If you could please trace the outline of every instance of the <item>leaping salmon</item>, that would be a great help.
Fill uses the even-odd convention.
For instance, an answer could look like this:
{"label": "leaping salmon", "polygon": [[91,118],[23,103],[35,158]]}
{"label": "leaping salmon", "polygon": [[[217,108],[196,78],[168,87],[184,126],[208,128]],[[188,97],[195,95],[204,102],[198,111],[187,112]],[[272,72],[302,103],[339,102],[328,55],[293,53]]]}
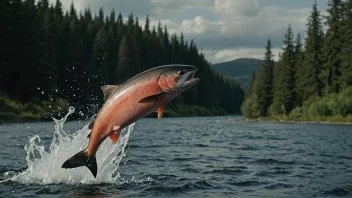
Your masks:
{"label": "leaping salmon", "polygon": [[159,120],[163,115],[164,109],[164,105],[181,93],[197,84],[200,79],[194,78],[197,68],[189,65],[167,65],[153,68],[137,75],[128,80],[124,83],[120,85],[106,85],[101,87],[103,92],[105,101],[98,113],[96,119],[91,126],[91,132],[88,147],[70,158],[62,164],[62,168],[74,168],[82,166],[86,166],[92,173],[95,178],[97,174],[97,164],[95,155],[102,142],[109,136],[114,144],[119,138],[121,130],[139,119],[157,110]]}

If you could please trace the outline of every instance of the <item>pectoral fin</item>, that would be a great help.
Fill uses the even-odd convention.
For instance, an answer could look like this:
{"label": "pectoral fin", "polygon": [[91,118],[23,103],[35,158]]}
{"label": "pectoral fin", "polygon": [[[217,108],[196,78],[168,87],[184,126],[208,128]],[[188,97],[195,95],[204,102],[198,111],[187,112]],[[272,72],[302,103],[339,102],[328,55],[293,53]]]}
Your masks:
{"label": "pectoral fin", "polygon": [[164,94],[164,92],[162,92],[160,93],[146,97],[140,100],[139,103],[145,103],[154,102],[158,100],[160,98],[158,97]]}
{"label": "pectoral fin", "polygon": [[159,108],[157,110],[158,115],[158,119],[162,119],[161,118],[163,115],[165,107],[165,105],[163,105],[159,106]]}
{"label": "pectoral fin", "polygon": [[111,140],[114,144],[118,141],[120,135],[120,131],[116,131],[118,132],[114,132],[109,136]]}
{"label": "pectoral fin", "polygon": [[118,140],[120,135],[120,132],[121,130],[119,126],[115,126],[114,125],[113,130],[109,137],[110,137],[111,141],[115,144]]}

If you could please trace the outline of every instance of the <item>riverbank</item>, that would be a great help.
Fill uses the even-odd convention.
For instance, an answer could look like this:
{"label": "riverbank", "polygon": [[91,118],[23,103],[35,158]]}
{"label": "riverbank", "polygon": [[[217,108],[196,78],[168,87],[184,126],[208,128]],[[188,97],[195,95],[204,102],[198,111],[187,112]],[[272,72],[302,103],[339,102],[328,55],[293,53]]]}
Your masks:
{"label": "riverbank", "polygon": [[66,100],[58,98],[59,99],[53,100],[45,101],[35,98],[31,101],[24,104],[5,96],[0,96],[0,123],[16,122],[20,122],[39,121],[50,120],[54,116],[58,115],[59,113],[68,110],[68,103]]}
{"label": "riverbank", "polygon": [[[34,99],[33,101],[23,104],[15,100],[9,98],[5,96],[0,96],[0,123],[27,122],[43,121],[47,121],[52,120],[53,117],[60,117],[60,114],[66,114],[69,104],[65,99],[60,99],[49,101],[42,101],[38,99]],[[221,108],[206,108],[201,106],[195,105],[180,104],[176,105],[166,105],[163,117],[180,117],[203,116],[215,116],[230,115],[228,112]],[[75,114],[70,118],[74,120],[87,119],[91,116],[90,114],[94,115],[97,111],[87,113],[86,111],[92,111],[86,108],[82,108],[77,110]],[[156,114],[151,114],[147,117],[156,117]]]}
{"label": "riverbank", "polygon": [[237,119],[233,120],[236,122],[254,122],[273,123],[283,123],[300,124],[320,124],[339,125],[352,125],[352,121],[340,121],[322,120],[308,120],[304,121],[281,119],[275,119],[268,117],[264,117],[266,118],[250,119],[249,118]]}

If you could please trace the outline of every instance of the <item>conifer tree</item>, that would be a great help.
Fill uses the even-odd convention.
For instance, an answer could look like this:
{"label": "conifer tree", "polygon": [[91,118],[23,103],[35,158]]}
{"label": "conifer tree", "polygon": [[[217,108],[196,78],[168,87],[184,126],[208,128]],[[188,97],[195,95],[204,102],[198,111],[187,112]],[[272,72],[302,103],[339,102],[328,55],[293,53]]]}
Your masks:
{"label": "conifer tree", "polygon": [[324,42],[323,37],[323,33],[321,21],[321,16],[320,12],[317,8],[317,2],[313,6],[311,14],[308,19],[307,29],[308,28],[305,48],[304,61],[305,69],[303,74],[304,78],[299,82],[304,89],[302,94],[303,100],[305,100],[312,96],[321,96],[322,84],[321,80],[320,80],[319,76],[321,72],[323,63],[322,46]]}
{"label": "conifer tree", "polygon": [[303,46],[301,42],[301,38],[299,32],[296,37],[295,46],[294,61],[295,59],[295,88],[296,98],[295,105],[301,105],[303,101],[302,100],[303,96],[302,95],[304,91],[304,86],[303,88],[301,82],[305,80],[305,71],[306,69],[304,63],[304,52],[302,48]]}
{"label": "conifer tree", "polygon": [[285,39],[283,42],[284,45],[283,52],[281,59],[276,66],[277,68],[275,74],[275,81],[273,104],[271,113],[278,114],[287,114],[294,108],[295,92],[295,63],[294,59],[295,51],[294,53],[293,35],[292,30],[290,25],[287,30],[285,35]]}
{"label": "conifer tree", "polygon": [[252,94],[253,93],[254,83],[257,77],[256,75],[256,71],[254,68],[251,73],[251,77],[247,88],[246,95],[247,96]]}
{"label": "conifer tree", "polygon": [[22,102],[30,101],[34,97],[42,99],[59,96],[65,98],[73,105],[81,110],[92,105],[99,107],[102,102],[100,92],[100,86],[104,84],[118,84],[123,82],[139,72],[159,65],[174,63],[194,65],[198,67],[197,77],[201,78],[199,85],[189,90],[182,96],[170,103],[171,108],[181,104],[202,106],[215,113],[224,112],[223,108],[230,113],[237,111],[243,98],[243,92],[236,82],[217,73],[210,67],[210,63],[205,60],[204,54],[200,53],[194,41],[187,42],[182,35],[169,37],[168,29],[160,24],[157,29],[151,28],[147,17],[144,30],[139,25],[138,18],[134,19],[132,13],[128,17],[127,24],[123,20],[123,15],[119,13],[116,19],[114,10],[109,15],[105,15],[103,9],[99,9],[98,13],[93,15],[88,7],[78,14],[72,2],[68,10],[63,13],[61,1],[57,0],[53,5],[49,5],[50,0],[2,0],[0,4],[0,11],[4,22],[0,32],[4,36],[0,38],[0,52],[2,71],[0,75],[0,91]]}
{"label": "conifer tree", "polygon": [[342,23],[343,23],[342,32],[344,32],[343,37],[343,44],[341,52],[341,66],[340,71],[341,75],[340,82],[342,88],[346,88],[352,86],[352,0],[349,0],[345,3],[344,8],[346,15]]}
{"label": "conifer tree", "polygon": [[329,7],[327,11],[328,13],[326,25],[329,27],[325,36],[325,41],[323,51],[325,59],[324,64],[322,71],[321,78],[325,90],[325,94],[332,93],[338,93],[340,89],[340,84],[339,79],[341,75],[340,73],[341,59],[341,49],[343,44],[342,37],[343,32],[341,28],[342,24],[343,12],[342,13],[343,4],[342,0],[330,0],[328,4]]}
{"label": "conifer tree", "polygon": [[265,59],[263,65],[261,66],[260,73],[258,79],[257,91],[258,101],[258,111],[259,116],[267,116],[268,110],[269,107],[272,102],[273,96],[273,70],[274,64],[273,57],[271,49],[271,43],[270,39],[268,39],[266,47]]}
{"label": "conifer tree", "polygon": [[119,81],[121,83],[132,77],[132,69],[131,60],[129,54],[129,46],[128,39],[125,35],[122,39],[122,41],[119,49],[118,58],[118,75],[120,76]]}
{"label": "conifer tree", "polygon": [[107,33],[104,27],[101,27],[98,32],[95,38],[93,48],[93,55],[94,69],[95,70],[90,73],[94,73],[95,78],[96,80],[95,84],[96,83],[100,85],[108,84],[107,79],[108,81],[106,74],[110,74],[108,57],[109,43]]}

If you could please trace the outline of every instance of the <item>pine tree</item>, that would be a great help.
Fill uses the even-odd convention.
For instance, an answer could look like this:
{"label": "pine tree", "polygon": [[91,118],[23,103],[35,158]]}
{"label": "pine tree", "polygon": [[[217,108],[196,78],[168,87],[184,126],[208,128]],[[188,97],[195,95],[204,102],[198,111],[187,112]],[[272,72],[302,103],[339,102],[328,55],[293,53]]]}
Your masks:
{"label": "pine tree", "polygon": [[295,88],[296,98],[295,105],[299,106],[302,105],[303,96],[304,88],[300,82],[304,81],[305,75],[305,73],[304,73],[306,69],[304,63],[304,52],[302,48],[303,46],[301,42],[301,38],[299,33],[298,33],[296,38],[295,45],[294,59],[295,63],[295,70],[296,68],[295,77]]}
{"label": "pine tree", "polygon": [[95,70],[90,73],[94,73],[95,78],[98,85],[101,85],[108,84],[107,80],[108,82],[107,76],[108,78],[110,71],[111,73],[109,66],[109,59],[108,55],[109,45],[108,35],[104,27],[101,27],[98,32],[94,40],[93,51],[93,55],[94,69]]}
{"label": "pine tree", "polygon": [[271,43],[270,39],[268,39],[266,48],[265,59],[263,65],[261,66],[260,73],[258,79],[257,91],[258,101],[258,111],[259,116],[267,116],[269,107],[272,102],[273,98],[273,70],[274,64],[273,57],[271,49]]}
{"label": "pine tree", "polygon": [[319,77],[322,67],[323,63],[322,46],[324,42],[323,37],[323,32],[322,28],[320,11],[317,8],[317,3],[315,3],[312,10],[311,14],[308,20],[307,29],[308,27],[307,36],[305,49],[304,60],[305,70],[303,74],[304,76],[301,82],[299,82],[304,89],[302,94],[303,100],[305,100],[313,96],[321,96],[322,83]]}
{"label": "pine tree", "polygon": [[340,83],[343,88],[346,88],[352,86],[352,0],[347,0],[349,1],[345,3],[344,8],[346,15],[346,16],[342,23],[343,23],[342,32],[344,32],[343,37],[343,44],[341,52],[341,65],[340,72],[341,74]]}
{"label": "pine tree", "polygon": [[277,114],[287,114],[294,108],[295,94],[295,62],[294,58],[295,54],[294,50],[293,37],[291,26],[289,26],[285,35],[285,39],[283,42],[284,45],[283,52],[281,59],[276,66],[277,68],[275,74],[275,80],[274,95],[272,107],[272,113]]}
{"label": "pine tree", "polygon": [[129,54],[129,48],[128,39],[125,35],[122,39],[122,41],[119,49],[118,58],[118,68],[119,82],[121,83],[132,77],[132,69],[131,60]]}
{"label": "pine tree", "polygon": [[294,45],[294,65],[297,65],[297,63],[299,59],[303,52],[302,48],[303,46],[301,41],[301,37],[299,32],[296,37],[296,39]]}
{"label": "pine tree", "polygon": [[251,77],[247,88],[246,95],[247,96],[252,94],[253,93],[254,83],[257,78],[256,74],[256,70],[254,68],[251,73]]}
{"label": "pine tree", "polygon": [[340,71],[341,59],[341,49],[343,44],[342,37],[343,32],[341,28],[342,24],[343,12],[342,13],[343,4],[342,0],[331,0],[328,5],[329,5],[327,20],[326,25],[329,27],[325,36],[325,44],[323,50],[324,56],[326,60],[324,62],[324,68],[322,69],[321,80],[325,87],[325,94],[332,93],[338,93],[340,90],[340,84],[339,80],[341,75]]}
{"label": "pine tree", "polygon": [[[197,77],[201,78],[199,85],[189,90],[169,104],[171,109],[175,103],[181,108],[183,104],[203,106],[207,108],[207,114],[228,112],[233,113],[239,110],[239,106],[243,99],[243,92],[238,83],[217,73],[210,67],[210,63],[205,60],[204,54],[200,53],[194,41],[186,42],[182,34],[178,37],[174,34],[170,39],[167,27],[160,24],[157,29],[149,27],[149,19],[147,18],[144,30],[139,26],[138,18],[134,19],[132,13],[129,15],[127,23],[124,23],[122,14],[120,12],[115,20],[115,11],[105,16],[102,8],[93,16],[89,8],[78,14],[72,2],[68,10],[63,13],[61,1],[57,0],[53,5],[49,5],[50,0],[2,0],[0,4],[3,24],[0,33],[5,36],[0,38],[0,52],[2,72],[0,74],[0,91],[22,102],[30,101],[34,98],[45,99],[58,96],[66,98],[70,103],[80,110],[85,111],[84,107],[98,106],[102,103],[100,89],[101,84],[119,84],[141,71],[163,64],[174,63],[192,64],[198,67]],[[203,109],[197,109],[192,112],[202,113]],[[225,94],[227,97],[218,97]]]}

